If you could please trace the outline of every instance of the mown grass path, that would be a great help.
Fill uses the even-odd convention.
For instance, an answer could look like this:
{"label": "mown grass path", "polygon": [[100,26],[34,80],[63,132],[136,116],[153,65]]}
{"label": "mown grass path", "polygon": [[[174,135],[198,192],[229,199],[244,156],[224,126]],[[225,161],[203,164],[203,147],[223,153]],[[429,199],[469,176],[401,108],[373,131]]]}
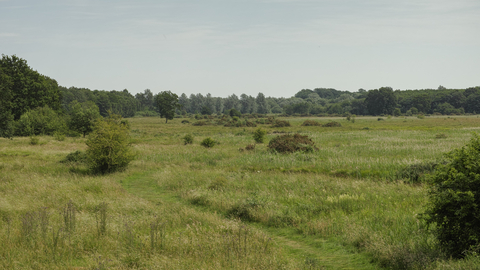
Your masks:
{"label": "mown grass path", "polygon": [[[305,269],[380,269],[374,264],[369,262],[370,260],[366,254],[354,253],[333,240],[322,239],[317,237],[305,237],[288,228],[281,229],[269,227],[258,223],[246,223],[247,226],[251,226],[261,230],[272,238],[273,241],[287,250],[289,255],[305,261]],[[186,205],[199,211],[204,211],[209,212],[213,215],[222,215],[212,211],[205,207],[196,206],[182,200],[178,195],[173,192],[162,189],[157,183],[156,179],[152,176],[155,171],[150,171],[133,175],[121,181],[122,186],[130,193],[141,198],[146,199],[156,204],[181,204]]]}

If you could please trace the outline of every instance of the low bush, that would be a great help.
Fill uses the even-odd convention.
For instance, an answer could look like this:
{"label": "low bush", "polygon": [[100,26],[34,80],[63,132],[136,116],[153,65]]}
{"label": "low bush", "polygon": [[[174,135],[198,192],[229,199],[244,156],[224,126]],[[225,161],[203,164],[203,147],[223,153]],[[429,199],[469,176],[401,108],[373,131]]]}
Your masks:
{"label": "low bush", "polygon": [[264,143],[266,132],[266,131],[260,128],[259,128],[255,130],[253,134],[253,137],[256,143]]}
{"label": "low bush", "polygon": [[321,126],[323,125],[319,122],[312,120],[306,120],[300,125],[303,126]]}
{"label": "low bush", "polygon": [[333,121],[323,124],[323,127],[339,127],[343,126],[338,122],[334,121]]}
{"label": "low bush", "polygon": [[291,126],[290,122],[283,120],[276,120],[272,123],[272,127],[287,127]]}
{"label": "low bush", "polygon": [[312,152],[318,150],[318,148],[314,146],[314,142],[309,138],[305,135],[295,134],[293,135],[289,134],[281,135],[274,138],[269,142],[268,147],[271,151],[275,151],[281,153],[290,153],[298,151],[308,152]]}
{"label": "low bush", "polygon": [[187,124],[191,122],[187,120],[186,120],[182,120],[181,123],[183,124]]}
{"label": "low bush", "polygon": [[204,139],[200,144],[205,147],[208,148],[212,148],[216,143],[212,138],[208,137]]}
{"label": "low bush", "polygon": [[69,154],[63,159],[59,162],[62,163],[86,163],[87,159],[87,156],[85,152],[79,151],[78,150]]}
{"label": "low bush", "polygon": [[193,144],[194,137],[192,136],[194,135],[188,134],[184,136],[183,139],[185,145],[189,144]]}
{"label": "low bush", "polygon": [[438,133],[440,134],[436,134],[435,138],[438,139],[442,139],[447,138],[447,135],[444,133]]}
{"label": "low bush", "polygon": [[245,149],[246,150],[250,151],[255,150],[255,144],[250,144],[246,146]]}
{"label": "low bush", "polygon": [[408,182],[413,183],[420,183],[425,181],[426,175],[427,174],[434,172],[434,171],[438,164],[437,162],[421,162],[423,163],[418,163],[409,165],[402,168],[397,172],[398,178],[403,179],[408,179]]}
{"label": "low bush", "polygon": [[192,124],[194,126],[202,126],[207,125],[209,124],[205,121],[202,120],[198,121]]}

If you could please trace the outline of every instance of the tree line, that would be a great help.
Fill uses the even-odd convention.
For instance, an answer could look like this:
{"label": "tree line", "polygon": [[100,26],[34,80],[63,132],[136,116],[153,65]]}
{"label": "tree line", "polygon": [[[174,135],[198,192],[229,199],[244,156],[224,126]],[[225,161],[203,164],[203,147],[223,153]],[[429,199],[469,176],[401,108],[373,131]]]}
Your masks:
{"label": "tree line", "polygon": [[302,89],[293,96],[288,98],[266,97],[262,92],[254,96],[243,94],[239,96],[232,94],[226,97],[214,97],[210,94],[192,94],[188,96],[184,93],[179,96],[169,91],[165,91],[155,94],[149,89],[133,95],[126,89],[119,91],[92,90],[85,88],[59,86],[56,80],[39,73],[28,66],[27,61],[16,56],[2,55],[0,63],[0,136],[5,137],[41,134],[51,134],[59,130],[76,132],[84,135],[91,130],[90,122],[99,117],[105,117],[112,113],[125,117],[142,116],[160,116],[170,120],[176,115],[209,114],[233,114],[256,114],[315,115],[342,115],[346,114],[365,115],[393,115],[438,114],[475,114],[480,112],[480,86],[463,89],[450,89],[440,86],[436,89],[408,90],[394,90],[390,87],[368,90],[360,89],[356,92],[343,91],[329,88]]}

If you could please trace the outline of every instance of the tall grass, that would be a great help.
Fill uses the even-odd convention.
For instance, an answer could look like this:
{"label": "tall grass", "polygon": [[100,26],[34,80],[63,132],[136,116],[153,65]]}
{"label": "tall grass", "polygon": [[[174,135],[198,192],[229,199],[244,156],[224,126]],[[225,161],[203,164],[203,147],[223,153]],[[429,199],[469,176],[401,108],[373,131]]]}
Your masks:
{"label": "tall grass", "polygon": [[[299,132],[312,138],[320,150],[316,152],[279,155],[268,152],[265,145],[257,144],[254,151],[238,151],[253,142],[254,127],[230,128],[220,126],[192,126],[175,119],[166,124],[158,118],[131,118],[133,145],[138,157],[125,172],[93,177],[78,163],[59,163],[70,153],[85,150],[84,138],[66,138],[62,141],[46,136],[40,137],[41,144],[31,146],[29,138],[0,139],[0,269],[61,269],[79,267],[94,269],[118,268],[165,269],[308,269],[330,265],[334,268],[335,260],[341,260],[337,249],[332,250],[328,260],[314,255],[323,249],[315,241],[326,241],[337,244],[354,256],[359,254],[377,266],[395,269],[456,269],[473,269],[478,259],[474,254],[464,261],[451,261],[442,257],[434,238],[428,233],[418,215],[422,212],[426,196],[423,184],[405,184],[397,172],[406,165],[438,160],[442,154],[463,145],[470,137],[470,132],[478,128],[479,120],[475,117],[437,118],[395,118],[378,121],[374,118],[357,117],[355,123],[338,119],[342,127],[327,128],[299,126],[305,119],[289,119],[292,127],[276,128],[260,124],[267,131],[266,142],[278,133]],[[212,148],[204,148],[198,143],[208,136],[220,143]],[[185,145],[182,138],[188,133],[196,137],[194,143]],[[280,237],[271,232],[288,229],[289,233]],[[440,133],[445,134],[440,141],[436,136]],[[315,119],[325,123],[332,119]],[[293,249],[303,252],[299,257]],[[149,185],[140,185],[140,179]]]}

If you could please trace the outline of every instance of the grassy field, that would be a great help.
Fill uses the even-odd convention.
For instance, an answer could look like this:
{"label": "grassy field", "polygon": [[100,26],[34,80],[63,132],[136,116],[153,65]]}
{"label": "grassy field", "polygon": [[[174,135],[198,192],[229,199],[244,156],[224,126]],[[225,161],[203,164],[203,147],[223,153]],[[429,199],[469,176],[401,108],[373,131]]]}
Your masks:
{"label": "grassy field", "polygon": [[[293,126],[282,128],[258,125],[268,131],[266,142],[279,134],[297,132],[311,137],[320,151],[312,153],[277,154],[267,151],[266,144],[257,144],[253,151],[243,149],[254,142],[252,134],[256,127],[195,126],[181,123],[182,119],[174,119],[166,124],[159,118],[130,118],[132,142],[137,157],[124,172],[98,176],[89,174],[82,163],[60,163],[68,153],[86,149],[84,138],[67,138],[60,142],[49,136],[39,137],[39,145],[30,145],[31,138],[0,139],[0,269],[382,269],[480,269],[480,259],[473,256],[459,262],[444,258],[435,240],[427,231],[418,215],[422,213],[426,202],[426,188],[422,182],[412,183],[398,172],[408,166],[440,161],[444,153],[464,145],[480,127],[480,119],[476,116],[443,116],[418,118],[357,117],[354,122],[338,118],[286,118]],[[338,121],[343,127],[308,127],[300,125],[307,119],[323,122]],[[209,136],[218,143],[212,148],[201,147],[200,141]],[[194,135],[194,144],[184,145],[182,137],[188,134]]]}

